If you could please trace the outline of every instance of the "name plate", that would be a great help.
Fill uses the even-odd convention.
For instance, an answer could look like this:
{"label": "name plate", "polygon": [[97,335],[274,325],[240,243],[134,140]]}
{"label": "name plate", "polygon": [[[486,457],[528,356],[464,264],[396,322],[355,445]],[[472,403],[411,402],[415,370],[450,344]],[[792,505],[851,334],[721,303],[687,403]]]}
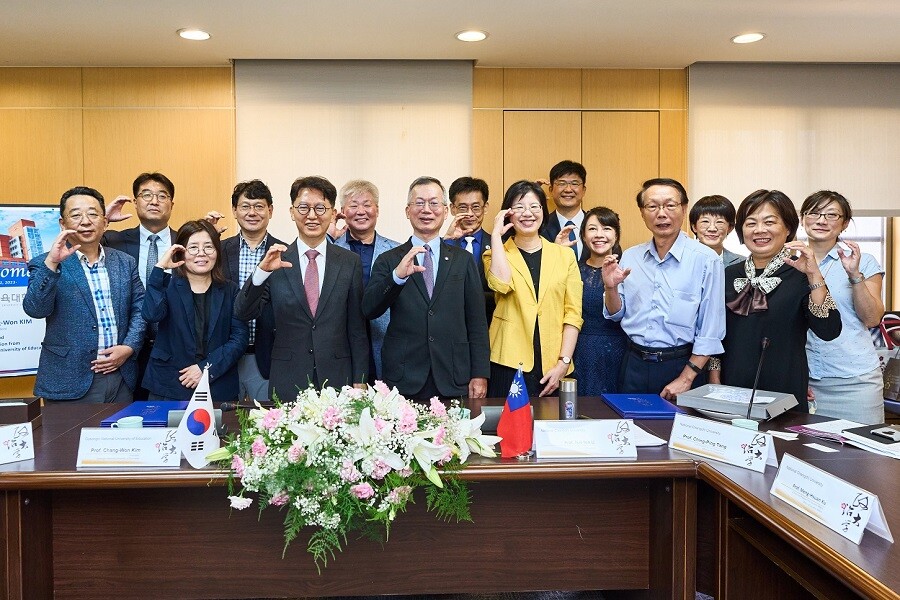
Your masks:
{"label": "name plate", "polygon": [[631,420],[619,419],[610,420],[579,420],[551,421],[539,420],[534,422],[534,440],[535,454],[537,458],[637,458],[637,450],[634,437],[635,426]]}
{"label": "name plate", "polygon": [[770,493],[858,545],[866,528],[893,544],[893,539],[877,496],[788,454],[784,454],[781,465],[772,486]]}
{"label": "name plate", "polygon": [[181,460],[181,453],[178,448],[176,438],[177,428],[83,428],[81,432],[76,467],[81,468],[163,467],[179,468]]}
{"label": "name plate", "polygon": [[4,464],[13,462],[34,459],[34,447],[32,427],[31,422],[19,424],[9,425],[0,427],[0,464]]}
{"label": "name plate", "polygon": [[767,465],[778,466],[772,437],[768,434],[733,426],[728,424],[678,413],[675,417],[669,444],[670,448],[763,473]]}

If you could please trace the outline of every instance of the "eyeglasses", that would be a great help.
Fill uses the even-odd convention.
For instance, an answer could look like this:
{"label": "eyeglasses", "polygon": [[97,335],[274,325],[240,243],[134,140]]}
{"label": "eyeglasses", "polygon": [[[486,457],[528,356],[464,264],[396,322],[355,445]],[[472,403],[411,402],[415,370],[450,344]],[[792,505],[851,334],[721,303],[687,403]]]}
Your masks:
{"label": "eyeglasses", "polygon": [[139,193],[137,197],[146,203],[150,203],[154,198],[163,203],[170,201],[172,197],[166,192],[160,192],[156,193],[146,190]]}
{"label": "eyeglasses", "polygon": [[192,256],[197,256],[201,253],[205,255],[212,255],[216,253],[215,247],[211,245],[197,246],[192,245],[185,248],[186,253]]}
{"label": "eyeglasses", "polygon": [[371,202],[366,202],[361,204],[357,203],[351,203],[344,206],[344,210],[355,212],[362,210],[367,211],[371,210],[374,206]]}
{"label": "eyeglasses", "polygon": [[418,210],[423,210],[427,206],[433,211],[439,211],[445,206],[444,203],[438,200],[431,200],[427,202],[423,200],[416,200],[416,201],[408,203],[408,206],[414,207]]}
{"label": "eyeglasses", "polygon": [[305,204],[293,206],[291,207],[299,214],[304,216],[309,214],[310,210],[314,211],[316,215],[321,216],[325,214],[331,207],[320,204],[314,206],[310,206]]}
{"label": "eyeglasses", "polygon": [[652,214],[659,212],[661,208],[662,209],[670,213],[674,212],[683,206],[680,203],[670,202],[663,205],[650,204],[642,206],[643,209]]}
{"label": "eyeglasses", "polygon": [[519,215],[523,214],[527,211],[534,215],[542,213],[542,206],[539,204],[532,204],[528,206],[518,204],[512,206],[511,209],[514,213],[514,214]]}
{"label": "eyeglasses", "polygon": [[457,213],[470,213],[477,216],[483,214],[484,207],[478,204],[469,206],[469,205],[462,204],[460,205],[453,205]]}
{"label": "eyeglasses", "polygon": [[812,212],[808,212],[804,214],[809,220],[816,221],[821,217],[830,222],[836,221],[843,218],[843,215],[838,213],[826,213]]}
{"label": "eyeglasses", "polygon": [[263,203],[249,204],[244,203],[237,205],[236,209],[239,213],[246,214],[250,213],[251,211],[257,214],[264,214],[268,208],[268,205]]}
{"label": "eyeglasses", "polygon": [[73,212],[68,214],[67,219],[73,222],[80,223],[85,217],[91,222],[97,222],[104,216],[97,212],[93,211],[90,211],[85,213]]}
{"label": "eyeglasses", "polygon": [[556,187],[563,188],[569,187],[573,189],[579,189],[583,184],[583,182],[579,180],[556,180],[552,182],[552,185]]}

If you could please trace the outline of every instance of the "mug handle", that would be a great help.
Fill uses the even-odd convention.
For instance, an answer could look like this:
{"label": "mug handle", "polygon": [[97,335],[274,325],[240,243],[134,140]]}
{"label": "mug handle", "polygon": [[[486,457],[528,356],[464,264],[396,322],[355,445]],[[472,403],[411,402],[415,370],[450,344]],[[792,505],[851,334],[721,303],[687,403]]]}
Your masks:
{"label": "mug handle", "polygon": [[118,428],[119,426],[117,422],[112,422],[110,425],[111,428]]}

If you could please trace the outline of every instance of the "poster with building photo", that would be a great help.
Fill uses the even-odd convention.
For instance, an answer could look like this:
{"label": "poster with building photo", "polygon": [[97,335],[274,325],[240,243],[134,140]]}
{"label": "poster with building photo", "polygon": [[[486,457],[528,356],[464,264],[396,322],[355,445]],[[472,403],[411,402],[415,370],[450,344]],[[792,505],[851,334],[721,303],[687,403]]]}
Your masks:
{"label": "poster with building photo", "polygon": [[59,206],[35,205],[0,205],[0,378],[36,374],[45,326],[44,319],[32,319],[25,314],[22,308],[22,301],[27,288],[28,279],[27,266],[29,260],[47,251],[59,232]]}

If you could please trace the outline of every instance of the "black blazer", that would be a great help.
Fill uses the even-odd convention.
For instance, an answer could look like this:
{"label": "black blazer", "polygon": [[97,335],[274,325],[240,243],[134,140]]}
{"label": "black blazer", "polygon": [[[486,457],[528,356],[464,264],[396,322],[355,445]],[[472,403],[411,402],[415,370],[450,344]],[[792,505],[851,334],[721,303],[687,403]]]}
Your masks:
{"label": "black blazer", "polygon": [[[555,242],[557,236],[560,232],[561,228],[556,211],[550,212],[548,218],[543,225],[540,232],[541,236],[553,243]],[[583,244],[581,255],[578,260],[579,262],[583,262],[590,258],[590,252],[586,244]],[[575,233],[576,237],[580,236],[580,232],[576,228]]]}
{"label": "black blazer", "polygon": [[316,316],[312,317],[303,286],[297,244],[291,243],[282,258],[294,266],[273,271],[263,286],[254,286],[251,278],[246,281],[236,299],[235,314],[241,320],[260,318],[266,305],[271,305],[277,326],[274,331],[269,388],[270,397],[275,393],[283,401],[290,401],[311,382],[317,387],[327,385],[338,388],[355,383],[369,382],[369,343],[361,307],[363,290],[361,261],[355,253],[329,243],[326,250],[326,264]]}
{"label": "black blazer", "polygon": [[[268,379],[270,374],[271,362],[271,356],[275,331],[275,318],[271,303],[263,307],[260,317],[256,320],[254,341],[256,362],[260,373],[263,378]],[[240,285],[239,269],[240,263],[240,235],[235,235],[222,241],[221,246],[225,261],[226,273],[230,280],[238,286]],[[266,251],[274,244],[286,244],[268,233],[265,243]]]}
{"label": "black blazer", "polygon": [[363,298],[363,310],[367,318],[376,318],[389,308],[392,314],[382,349],[383,374],[386,384],[397,387],[403,395],[414,395],[422,389],[430,371],[442,396],[467,396],[471,378],[488,378],[490,369],[488,333],[482,284],[475,263],[466,251],[456,246],[441,244],[438,271],[432,297],[428,298],[422,273],[413,273],[403,286],[393,281],[393,271],[412,247],[411,240],[380,255],[373,266],[371,277]]}
{"label": "black blazer", "polygon": [[[133,257],[137,261],[139,267],[140,242],[139,227],[134,227],[120,231],[107,231],[102,238],[102,245],[107,246],[125,252]],[[171,228],[169,228],[172,243],[174,244],[177,232]]]}
{"label": "black blazer", "polygon": [[[482,282],[485,300],[486,318],[488,324],[490,324],[496,306],[495,293],[488,287],[484,265],[482,258],[484,251],[491,248],[491,234],[483,229],[479,229],[482,233],[481,237],[482,243],[479,254],[474,256],[477,269]],[[464,241],[461,245],[459,240],[444,240],[445,243],[452,246],[457,246],[465,250]]]}

